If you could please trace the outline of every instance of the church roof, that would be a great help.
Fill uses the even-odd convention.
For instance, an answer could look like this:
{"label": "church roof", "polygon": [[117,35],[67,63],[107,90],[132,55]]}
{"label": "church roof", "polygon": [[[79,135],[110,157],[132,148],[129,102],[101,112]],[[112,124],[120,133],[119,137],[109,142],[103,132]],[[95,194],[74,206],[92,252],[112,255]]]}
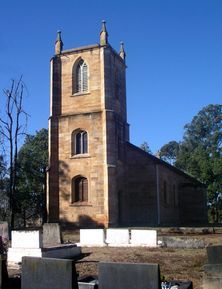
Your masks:
{"label": "church roof", "polygon": [[153,161],[158,164],[160,164],[179,174],[185,177],[190,179],[193,182],[197,183],[198,185],[205,186],[205,185],[198,180],[187,173],[166,162],[163,160],[147,152],[146,152],[140,148],[128,142],[127,141],[127,145],[133,149],[137,150],[140,153],[144,155],[144,156],[149,158]]}

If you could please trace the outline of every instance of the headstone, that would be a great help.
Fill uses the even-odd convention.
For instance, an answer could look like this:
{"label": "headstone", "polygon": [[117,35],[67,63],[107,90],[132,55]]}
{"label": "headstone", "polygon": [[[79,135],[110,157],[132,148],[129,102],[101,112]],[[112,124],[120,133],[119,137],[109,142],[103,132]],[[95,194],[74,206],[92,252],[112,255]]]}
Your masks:
{"label": "headstone", "polygon": [[193,249],[204,248],[205,246],[204,240],[197,238],[184,237],[172,236],[166,236],[162,237],[163,246],[170,248],[180,248]]}
{"label": "headstone", "polygon": [[78,247],[74,244],[61,244],[54,246],[43,248],[42,245],[42,235],[40,231],[28,231],[12,231],[12,247],[8,249],[8,264],[12,267],[17,268],[19,263],[21,263],[23,256],[40,257],[59,258],[65,259],[66,258],[71,258],[79,256],[81,252],[81,248]]}
{"label": "headstone", "polygon": [[151,247],[156,247],[157,243],[157,231],[155,230],[131,230],[131,244],[141,246],[139,245],[143,245]]}
{"label": "headstone", "polygon": [[6,263],[6,259],[1,255],[0,256],[0,289],[6,289],[7,287],[8,279],[8,275]]}
{"label": "headstone", "polygon": [[99,262],[99,289],[121,289],[125,288],[130,289],[161,289],[160,274],[159,264],[151,264],[143,263],[145,264],[136,263],[138,264],[132,263],[113,263]]}
{"label": "headstone", "polygon": [[24,289],[78,289],[77,276],[74,261],[71,260],[59,259],[43,258],[27,257],[22,257],[22,273],[21,288]]}
{"label": "headstone", "polygon": [[215,246],[211,246],[207,247],[207,254],[208,260],[208,264],[222,264],[222,245],[219,245]]}
{"label": "headstone", "polygon": [[0,222],[0,236],[2,236],[3,241],[5,240],[9,240],[9,227],[7,222]]}
{"label": "headstone", "polygon": [[207,264],[202,268],[204,268],[203,285],[203,289],[217,289],[222,288],[222,264]]}
{"label": "headstone", "polygon": [[105,238],[104,229],[80,229],[80,244],[84,246],[104,246],[105,244]]}
{"label": "headstone", "polygon": [[34,231],[28,230],[29,231],[22,230],[24,231],[12,231],[12,235],[11,246],[13,248],[41,248],[42,246],[42,235],[40,231],[38,230],[32,230]]}
{"label": "headstone", "polygon": [[52,246],[61,244],[61,234],[60,225],[57,223],[45,223],[43,226],[43,247]]}
{"label": "headstone", "polygon": [[222,255],[222,246],[218,245],[219,246],[211,246],[207,247],[207,250],[208,264],[205,264],[203,268],[204,268],[203,283],[203,289],[215,289],[222,288],[222,258],[221,253]]}
{"label": "headstone", "polygon": [[11,249],[10,247],[8,250],[8,255],[7,253],[8,262],[9,266],[17,268],[16,264],[21,263],[22,257],[24,256],[28,256],[41,257],[42,255],[41,246],[42,248],[42,235],[39,230],[26,230],[28,231],[22,230],[24,231],[12,231]]}
{"label": "headstone", "polygon": [[129,244],[129,230],[127,229],[107,229],[106,232],[106,243],[112,246],[112,245],[116,246],[115,245]]}

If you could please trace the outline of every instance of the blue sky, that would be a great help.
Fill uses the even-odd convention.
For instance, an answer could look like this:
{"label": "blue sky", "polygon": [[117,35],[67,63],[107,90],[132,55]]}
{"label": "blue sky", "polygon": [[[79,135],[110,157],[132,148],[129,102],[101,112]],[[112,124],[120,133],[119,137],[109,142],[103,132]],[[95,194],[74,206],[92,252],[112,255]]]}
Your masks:
{"label": "blue sky", "polygon": [[61,29],[65,49],[97,43],[101,26],[101,20],[106,19],[110,44],[118,51],[120,41],[124,41],[127,57],[127,93],[128,121],[130,125],[130,141],[138,146],[146,140],[154,153],[163,145],[171,140],[181,140],[183,135],[183,128],[202,107],[211,104],[222,103],[222,0],[140,0],[134,1],[114,0],[110,1],[92,0],[79,1],[73,0],[40,0],[36,1],[24,0],[16,1],[8,0],[1,3],[0,32],[0,91],[10,86],[10,79],[17,78],[22,74],[28,90],[28,95],[25,101],[25,109],[31,115],[28,126],[28,130],[31,134],[47,125],[49,110],[49,61],[54,52],[54,44],[57,30]]}

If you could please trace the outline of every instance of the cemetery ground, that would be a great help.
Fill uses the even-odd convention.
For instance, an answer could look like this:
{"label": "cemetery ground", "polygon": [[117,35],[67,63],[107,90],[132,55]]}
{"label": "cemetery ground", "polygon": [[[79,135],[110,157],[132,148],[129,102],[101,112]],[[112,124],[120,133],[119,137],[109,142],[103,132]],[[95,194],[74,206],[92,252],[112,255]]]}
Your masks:
{"label": "cemetery ground", "polygon": [[[207,262],[206,248],[200,249],[155,248],[139,247],[82,247],[82,257],[76,263],[76,269],[79,275],[79,276],[90,275],[98,275],[98,262],[105,261],[139,263],[157,263],[160,265],[161,277],[164,276],[166,280],[191,280],[193,283],[193,288],[197,289],[201,289],[202,287],[203,265]],[[195,233],[195,232],[186,233],[186,237],[203,239],[206,245],[214,245],[222,243],[222,229],[217,229],[214,233],[210,232]],[[63,231],[63,238],[64,242],[70,242],[74,243],[79,242],[79,231]],[[181,233],[167,232],[168,236],[184,235]],[[9,272],[10,276],[19,274],[21,272],[10,270]],[[18,289],[14,285],[11,289]],[[162,235],[167,234],[162,231]]]}

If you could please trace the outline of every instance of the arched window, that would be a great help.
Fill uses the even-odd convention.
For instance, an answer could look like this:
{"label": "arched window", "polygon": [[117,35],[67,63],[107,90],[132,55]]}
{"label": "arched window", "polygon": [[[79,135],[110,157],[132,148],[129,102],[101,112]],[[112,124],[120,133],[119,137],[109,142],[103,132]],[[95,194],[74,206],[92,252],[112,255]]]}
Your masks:
{"label": "arched window", "polygon": [[73,178],[72,181],[72,203],[77,202],[87,202],[88,200],[88,182],[87,178],[80,176],[79,177]]}
{"label": "arched window", "polygon": [[74,131],[72,134],[72,155],[83,154],[88,153],[88,136],[87,132],[82,130],[77,130],[79,131]]}
{"label": "arched window", "polygon": [[88,90],[88,67],[84,60],[82,58],[75,67],[74,65],[73,74],[73,94],[76,93],[87,92]]}

